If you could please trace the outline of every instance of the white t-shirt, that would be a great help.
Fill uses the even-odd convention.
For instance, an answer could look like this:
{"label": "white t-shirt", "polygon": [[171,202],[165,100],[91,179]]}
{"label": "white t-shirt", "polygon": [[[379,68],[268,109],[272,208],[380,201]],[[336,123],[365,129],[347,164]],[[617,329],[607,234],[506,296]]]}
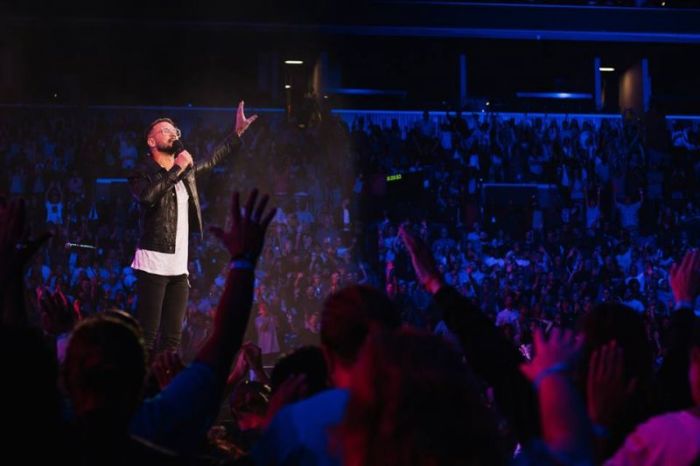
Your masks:
{"label": "white t-shirt", "polygon": [[604,465],[609,466],[623,466],[627,465],[642,466],[677,466],[694,464],[700,456],[700,418],[686,411],[681,411],[656,416],[638,427],[629,435],[620,449]]}
{"label": "white t-shirt", "polygon": [[171,254],[142,249],[137,249],[131,266],[134,269],[157,275],[168,276],[172,276],[188,274],[187,268],[188,262],[188,238],[189,234],[188,213],[188,205],[189,195],[182,180],[175,185],[175,189],[177,202],[177,223],[175,247],[175,252]]}

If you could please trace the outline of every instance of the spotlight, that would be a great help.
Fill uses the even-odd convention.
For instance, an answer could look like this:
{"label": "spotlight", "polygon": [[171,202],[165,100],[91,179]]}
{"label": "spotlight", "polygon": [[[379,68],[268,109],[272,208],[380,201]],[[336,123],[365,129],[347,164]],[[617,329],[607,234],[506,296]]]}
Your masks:
{"label": "spotlight", "polygon": [[303,63],[303,61],[301,60],[285,60],[285,62],[283,63],[290,65],[302,65]]}

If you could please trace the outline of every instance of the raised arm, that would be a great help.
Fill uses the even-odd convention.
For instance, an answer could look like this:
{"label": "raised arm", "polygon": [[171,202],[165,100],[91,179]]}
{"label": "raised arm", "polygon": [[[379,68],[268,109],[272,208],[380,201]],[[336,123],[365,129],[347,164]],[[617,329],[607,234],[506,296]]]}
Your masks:
{"label": "raised arm", "polygon": [[700,251],[696,250],[690,250],[685,255],[680,264],[673,263],[669,272],[669,281],[673,294],[676,308],[688,308],[692,310],[694,306],[694,302],[700,292]]}
{"label": "raised arm", "polygon": [[268,195],[257,204],[257,190],[253,190],[246,204],[245,212],[241,214],[238,192],[234,193],[232,205],[232,226],[228,231],[218,228],[212,228],[212,232],[219,237],[232,258],[224,291],[215,313],[212,333],[198,353],[193,363],[180,373],[157,397],[145,401],[139,409],[131,424],[131,433],[150,441],[182,453],[191,454],[197,449],[217,415],[223,397],[227,379],[236,352],[240,349],[248,321],[253,298],[254,268],[263,246],[265,233],[275,211],[265,212]]}
{"label": "raised arm", "polygon": [[228,155],[238,151],[242,144],[241,137],[243,134],[258,117],[257,115],[246,117],[244,111],[244,103],[242,100],[237,107],[234,132],[219,143],[209,156],[195,164],[195,169],[197,173],[209,170],[218,164]]}
{"label": "raised arm", "polygon": [[214,368],[223,380],[227,375],[235,354],[241,346],[249,317],[253,297],[254,279],[254,269],[263,247],[265,233],[275,213],[275,209],[265,212],[269,198],[266,194],[256,205],[258,190],[253,190],[248,198],[243,215],[241,215],[238,192],[234,193],[232,205],[232,225],[229,232],[217,227],[210,229],[220,240],[231,256],[231,262],[225,288],[215,314],[212,334],[198,354],[195,359]]}
{"label": "raised arm", "polygon": [[582,400],[571,378],[574,362],[579,352],[581,341],[576,339],[572,332],[555,329],[547,340],[539,329],[535,334],[535,357],[532,362],[522,365],[521,370],[537,389],[541,416],[543,438],[552,456],[562,464],[592,464],[593,455],[591,445],[592,429]]}
{"label": "raised arm", "polygon": [[33,256],[51,235],[46,233],[34,239],[26,239],[27,221],[26,206],[22,199],[9,200],[0,197],[0,260],[3,265],[0,269],[0,303],[2,313],[0,325],[15,326],[28,326],[28,318],[25,308],[23,271],[25,267]]}
{"label": "raised arm", "polygon": [[537,402],[534,390],[519,369],[523,359],[516,348],[509,343],[487,317],[454,289],[446,285],[438,271],[428,246],[421,240],[402,227],[400,233],[408,251],[418,280],[433,296],[437,305],[443,310],[444,319],[449,328],[459,339],[467,361],[474,371],[493,387],[497,402],[516,430],[519,440],[524,442],[539,434]]}

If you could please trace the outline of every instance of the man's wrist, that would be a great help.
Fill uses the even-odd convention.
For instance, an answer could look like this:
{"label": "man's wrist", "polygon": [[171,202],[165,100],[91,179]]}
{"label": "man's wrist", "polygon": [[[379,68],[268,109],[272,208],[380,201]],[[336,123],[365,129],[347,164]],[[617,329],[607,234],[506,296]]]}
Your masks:
{"label": "man's wrist", "polygon": [[542,370],[533,378],[532,383],[535,389],[538,390],[544,380],[551,376],[560,375],[566,376],[571,370],[571,368],[568,364],[564,363],[556,363]]}
{"label": "man's wrist", "polygon": [[433,295],[437,293],[444,285],[444,283],[440,277],[432,276],[427,279],[424,283],[426,290]]}
{"label": "man's wrist", "polygon": [[694,305],[694,300],[690,298],[681,298],[675,300],[674,310],[676,310],[686,308],[693,309]]}
{"label": "man's wrist", "polygon": [[229,266],[229,270],[254,270],[255,266],[254,262],[246,258],[240,258],[236,259],[231,259]]}

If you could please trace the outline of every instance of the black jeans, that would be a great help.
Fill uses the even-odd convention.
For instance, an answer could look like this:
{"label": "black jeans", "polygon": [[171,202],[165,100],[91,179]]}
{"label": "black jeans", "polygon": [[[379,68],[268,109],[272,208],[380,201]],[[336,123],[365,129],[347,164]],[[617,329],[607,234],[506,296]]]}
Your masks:
{"label": "black jeans", "polygon": [[[153,351],[172,350],[177,350],[181,339],[183,319],[186,311],[189,293],[189,284],[187,275],[167,276],[152,274],[143,271],[137,270],[137,317],[142,327],[146,349],[153,355]],[[156,348],[156,338],[160,333],[160,344]]]}

